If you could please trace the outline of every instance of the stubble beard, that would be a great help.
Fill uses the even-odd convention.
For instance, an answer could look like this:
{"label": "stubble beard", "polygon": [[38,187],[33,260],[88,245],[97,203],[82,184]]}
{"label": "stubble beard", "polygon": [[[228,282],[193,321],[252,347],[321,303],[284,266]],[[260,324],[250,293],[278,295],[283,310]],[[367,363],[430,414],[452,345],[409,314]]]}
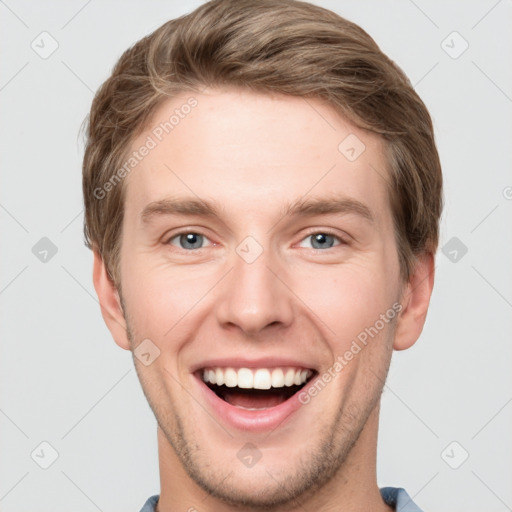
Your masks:
{"label": "stubble beard", "polygon": [[[283,474],[274,476],[267,471],[273,487],[267,484],[257,492],[245,490],[237,486],[235,470],[221,468],[224,474],[209,468],[205,468],[203,452],[201,446],[189,434],[178,409],[171,403],[172,399],[166,391],[153,393],[147,379],[139,369],[139,365],[134,356],[134,363],[142,388],[159,426],[189,477],[210,496],[238,509],[260,510],[285,512],[298,507],[314,495],[343,470],[348,457],[362,432],[372,412],[379,404],[386,377],[389,369],[390,359],[386,354],[387,364],[379,366],[380,376],[372,371],[374,382],[371,392],[364,404],[353,403],[341,408],[331,424],[319,428],[319,434],[314,446],[301,456],[298,465],[294,461],[287,466],[297,466],[285,474],[287,468],[283,468]],[[123,300],[121,300],[125,317],[128,338],[133,351],[136,338],[131,316],[128,314]],[[164,402],[154,399],[164,397],[168,400],[168,406],[162,406]],[[387,334],[392,338],[395,330],[391,328]],[[389,339],[379,341],[389,344]]]}

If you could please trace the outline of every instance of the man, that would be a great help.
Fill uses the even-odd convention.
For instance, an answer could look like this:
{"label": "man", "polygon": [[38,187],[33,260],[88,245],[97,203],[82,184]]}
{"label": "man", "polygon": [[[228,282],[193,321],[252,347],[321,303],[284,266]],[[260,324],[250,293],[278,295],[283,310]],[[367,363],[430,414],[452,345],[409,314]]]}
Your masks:
{"label": "man", "polygon": [[424,325],[433,284],[434,256],[437,247],[442,177],[429,114],[404,75],[361,28],[320,7],[291,0],[212,0],[188,15],[169,22],[125,52],[95,98],[91,110],[84,163],[85,235],[94,253],[94,283],[106,323],[119,347],[133,351],[136,371],[157,421],[161,492],[147,501],[142,511],[415,511],[419,510],[402,488],[377,488],[376,449],[380,398],[393,350],[408,349],[418,338]]}

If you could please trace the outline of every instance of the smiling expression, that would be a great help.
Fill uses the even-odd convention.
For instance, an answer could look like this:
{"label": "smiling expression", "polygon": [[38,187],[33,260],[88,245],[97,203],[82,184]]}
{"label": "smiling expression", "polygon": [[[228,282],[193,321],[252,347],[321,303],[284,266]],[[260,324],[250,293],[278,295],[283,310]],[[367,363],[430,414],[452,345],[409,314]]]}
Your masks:
{"label": "smiling expression", "polygon": [[[387,170],[381,139],[350,124],[320,101],[231,90],[211,90],[195,95],[197,106],[149,152],[125,180],[125,202],[120,259],[121,298],[128,336],[114,336],[119,345],[133,349],[145,339],[158,348],[159,356],[149,366],[134,358],[143,388],[173,454],[196,484],[228,503],[260,505],[282,503],[328,482],[349,461],[351,451],[367,429],[376,429],[378,404],[391,356],[398,319],[389,322],[306,406],[298,400],[298,392],[316,384],[359,334],[402,298],[403,291],[387,186]],[[152,126],[169,117],[190,93],[163,103],[153,117]],[[364,144],[364,152],[352,160],[338,146],[349,136]],[[138,148],[152,131],[150,126],[132,145]],[[252,449],[258,462],[251,466],[243,456]]]}

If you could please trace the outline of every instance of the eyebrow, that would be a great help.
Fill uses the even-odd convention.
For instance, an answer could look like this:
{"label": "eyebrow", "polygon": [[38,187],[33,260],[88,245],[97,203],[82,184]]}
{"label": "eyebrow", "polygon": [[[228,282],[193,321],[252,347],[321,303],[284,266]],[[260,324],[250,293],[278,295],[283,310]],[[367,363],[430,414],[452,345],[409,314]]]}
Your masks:
{"label": "eyebrow", "polygon": [[149,223],[155,217],[162,215],[193,215],[205,217],[219,217],[219,212],[220,208],[213,203],[196,199],[162,199],[148,204],[142,211],[141,216],[143,223]]}
{"label": "eyebrow", "polygon": [[354,214],[363,218],[372,223],[376,220],[370,208],[360,201],[351,198],[337,197],[332,198],[316,198],[308,200],[300,200],[287,207],[284,213],[285,216],[309,216],[331,214]]}
{"label": "eyebrow", "polygon": [[[375,218],[370,208],[360,201],[350,198],[337,197],[335,198],[317,198],[306,200],[299,200],[285,207],[282,214],[282,218],[297,216],[305,217],[318,215],[335,214],[355,214],[373,223]],[[144,224],[150,223],[152,219],[161,215],[184,215],[220,218],[221,207],[218,203],[192,198],[184,198],[182,199],[164,199],[150,203],[144,208],[141,214],[141,218]]]}

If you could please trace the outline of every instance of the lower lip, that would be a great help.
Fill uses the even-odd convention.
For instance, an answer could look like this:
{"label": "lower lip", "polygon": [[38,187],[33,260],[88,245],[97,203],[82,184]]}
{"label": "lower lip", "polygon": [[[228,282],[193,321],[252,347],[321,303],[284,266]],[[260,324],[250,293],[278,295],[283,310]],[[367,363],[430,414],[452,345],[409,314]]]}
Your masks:
{"label": "lower lip", "polygon": [[219,397],[204,382],[201,378],[196,376],[201,390],[210,406],[214,411],[216,416],[234,428],[241,430],[255,432],[260,432],[271,431],[283,424],[296,412],[304,405],[299,400],[299,395],[310,385],[312,381],[308,382],[301,390],[293,395],[282,403],[276,406],[264,409],[256,410],[250,410],[237,407],[230,404]]}

